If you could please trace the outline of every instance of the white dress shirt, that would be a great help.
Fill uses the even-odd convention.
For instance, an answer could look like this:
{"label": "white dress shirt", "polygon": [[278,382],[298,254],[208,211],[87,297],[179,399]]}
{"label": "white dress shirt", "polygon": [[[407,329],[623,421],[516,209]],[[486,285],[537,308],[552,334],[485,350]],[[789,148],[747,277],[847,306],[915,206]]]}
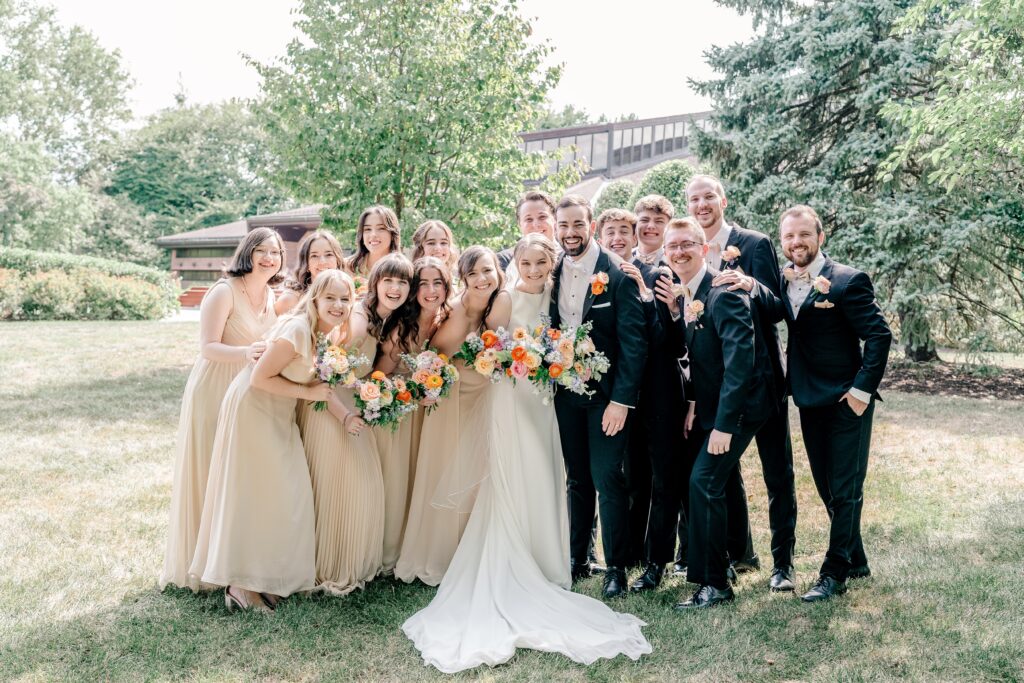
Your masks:
{"label": "white dress shirt", "polygon": [[561,321],[567,325],[578,326],[582,323],[583,308],[587,293],[591,285],[591,277],[594,275],[600,250],[596,243],[591,239],[585,252],[575,259],[567,255],[563,260],[558,299],[558,308]]}
{"label": "white dress shirt", "polygon": [[722,225],[716,234],[714,238],[708,240],[709,249],[705,259],[707,265],[716,270],[721,270],[722,260],[722,254],[726,248],[728,239],[732,229],[723,219]]}
{"label": "white dress shirt", "polygon": [[655,252],[648,254],[642,252],[640,248],[636,247],[633,251],[633,257],[645,264],[655,266],[661,263],[664,252],[664,247],[659,247]]}

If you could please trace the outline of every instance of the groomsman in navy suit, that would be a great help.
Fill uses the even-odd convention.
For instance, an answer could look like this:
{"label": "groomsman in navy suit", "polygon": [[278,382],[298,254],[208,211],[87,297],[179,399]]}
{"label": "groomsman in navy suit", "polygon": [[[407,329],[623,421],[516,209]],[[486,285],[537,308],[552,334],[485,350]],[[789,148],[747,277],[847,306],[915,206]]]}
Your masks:
{"label": "groomsman in navy suit", "polygon": [[[768,588],[773,591],[794,591],[793,559],[797,510],[787,399],[785,392],[785,362],[776,324],[763,314],[760,318],[760,332],[768,346],[776,393],[771,397],[775,409],[755,437],[767,492],[773,566]],[[772,242],[767,235],[728,223],[723,215],[728,202],[720,181],[712,176],[698,175],[692,178],[687,187],[688,210],[704,230],[709,246],[706,260],[709,267],[720,271],[737,270],[754,278],[777,296],[781,293],[778,258]],[[751,544],[746,494],[740,467],[730,485],[730,556],[738,570],[757,568],[760,564]]]}
{"label": "groomsman in navy suit", "polygon": [[759,299],[759,310],[776,306],[774,319],[785,319],[789,328],[788,357],[788,388],[800,413],[801,428],[814,483],[831,519],[829,545],[815,585],[801,598],[806,602],[825,600],[846,591],[846,580],[870,575],[860,530],[863,490],[868,461],[873,413],[893,337],[874,295],[870,278],[863,272],[831,260],[820,250],[826,240],[821,221],[811,206],[797,205],[784,212],[780,220],[781,243],[788,262],[782,272],[784,285],[781,298],[746,278],[733,276],[729,279]]}
{"label": "groomsman in navy suit", "polygon": [[[554,230],[555,202],[549,195],[541,191],[531,190],[520,195],[516,205],[516,219],[522,236],[533,233],[540,233],[555,241]],[[503,271],[507,271],[513,257],[514,246],[502,250],[497,253],[498,262]]]}
{"label": "groomsman in navy suit", "polygon": [[684,342],[689,355],[696,410],[695,430],[705,435],[689,480],[688,558],[687,579],[700,587],[690,598],[675,605],[677,609],[707,608],[734,599],[728,576],[728,554],[726,545],[729,511],[726,500],[726,488],[746,447],[776,408],[773,403],[774,377],[766,346],[762,338],[757,313],[747,293],[711,284],[718,273],[704,262],[708,250],[703,229],[692,218],[672,220],[665,234],[665,260],[680,284],[674,285],[668,277],[659,278],[655,296],[662,302],[672,323],[669,328],[679,348]]}

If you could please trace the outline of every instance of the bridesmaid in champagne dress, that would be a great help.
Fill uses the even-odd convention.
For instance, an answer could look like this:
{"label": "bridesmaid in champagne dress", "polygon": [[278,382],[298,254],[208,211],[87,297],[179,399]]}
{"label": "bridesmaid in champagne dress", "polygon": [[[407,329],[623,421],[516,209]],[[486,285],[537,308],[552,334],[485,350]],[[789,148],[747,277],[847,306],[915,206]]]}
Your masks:
{"label": "bridesmaid in champagne dress", "polygon": [[283,261],[283,245],[277,233],[269,228],[259,228],[249,233],[236,250],[226,279],[219,280],[205,295],[200,310],[200,355],[192,369],[183,395],[178,430],[168,536],[163,567],[159,579],[161,590],[169,584],[200,590],[199,582],[187,574],[193,558],[206,489],[210,461],[221,403],[230,383],[246,365],[259,359],[266,347],[262,337],[276,319],[274,294],[270,286],[280,280]]}
{"label": "bridesmaid in champagne dress", "polygon": [[360,299],[364,297],[368,290],[367,280],[374,267],[381,258],[393,253],[401,253],[401,237],[399,221],[394,211],[386,206],[375,205],[364,209],[357,222],[356,235],[356,252],[344,262],[343,269],[352,275],[357,285],[357,294]]}
{"label": "bridesmaid in champagne dress", "polygon": [[[402,351],[401,342],[408,337],[407,307],[413,274],[413,265],[403,254],[387,254],[378,261],[371,271],[363,306],[368,316],[370,333],[379,343],[376,366],[386,372],[397,367],[397,357]],[[414,441],[417,411],[405,418],[395,431],[385,428],[372,429],[378,450],[385,491],[385,514],[381,573],[392,574],[398,556],[407,510],[410,459]]]}
{"label": "bridesmaid in champagne dress", "polygon": [[[380,571],[384,528],[384,488],[376,441],[356,411],[353,390],[338,386],[334,392],[337,399],[325,412],[315,411],[311,402],[300,402],[298,419],[313,488],[316,523],[316,589],[340,596],[364,587]],[[369,360],[364,366],[352,368],[356,377],[364,377],[372,368],[372,360],[376,352],[376,340],[367,333],[368,320],[360,302],[353,306],[350,319],[333,333],[333,342],[345,348],[354,348]],[[354,297],[354,288],[350,276],[342,274]]]}
{"label": "bridesmaid in champagne dress", "polygon": [[281,318],[266,335],[268,348],[255,366],[246,367],[230,385],[221,409],[196,550],[190,573],[205,583],[225,587],[225,602],[230,607],[272,609],[279,598],[315,587],[315,521],[313,495],[307,463],[296,420],[296,401],[336,401],[330,386],[314,378],[315,334],[328,334],[347,317],[351,304],[351,291],[340,270],[321,273],[292,313]]}
{"label": "bridesmaid in champagne dress", "polygon": [[298,263],[294,278],[286,280],[282,291],[278,297],[275,306],[278,315],[282,315],[292,309],[307,290],[317,275],[326,270],[339,269],[344,261],[341,247],[336,237],[327,231],[318,230],[306,236],[300,245]]}
{"label": "bridesmaid in champagne dress", "polygon": [[[395,576],[408,584],[417,579],[429,585],[438,585],[453,555],[468,515],[451,509],[432,506],[433,497],[441,477],[458,446],[459,430],[458,383],[447,397],[426,416],[426,405],[422,409],[424,416],[414,467],[411,471],[409,510],[399,558],[395,570]],[[450,311],[451,280],[446,266],[440,259],[427,256],[417,260],[414,265],[415,271],[416,295],[412,302],[417,349],[421,349],[432,340],[438,327],[444,324]],[[450,357],[458,349],[456,344],[454,348],[434,348]]]}

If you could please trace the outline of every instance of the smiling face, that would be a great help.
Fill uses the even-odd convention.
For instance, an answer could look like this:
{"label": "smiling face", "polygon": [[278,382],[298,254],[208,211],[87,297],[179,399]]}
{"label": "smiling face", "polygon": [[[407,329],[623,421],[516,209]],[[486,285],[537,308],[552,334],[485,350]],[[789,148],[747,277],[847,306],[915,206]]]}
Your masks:
{"label": "smiling face", "polygon": [[726,198],[715,183],[702,179],[697,179],[687,187],[687,204],[689,213],[708,234],[713,235],[721,227],[727,202]]}
{"label": "smiling face", "polygon": [[423,311],[430,312],[436,312],[446,300],[448,293],[446,281],[439,269],[432,267],[425,267],[420,272],[417,287],[416,296],[417,302]]}
{"label": "smiling face", "polygon": [[268,238],[257,245],[252,252],[253,271],[261,277],[270,278],[280,270],[282,264],[283,256],[280,244],[275,238]]}
{"label": "smiling face", "polygon": [[315,279],[319,274],[327,270],[338,269],[340,265],[336,254],[330,243],[325,239],[319,238],[314,240],[309,246],[307,261],[311,279]]}
{"label": "smiling face", "polygon": [[639,245],[644,253],[653,253],[662,247],[665,229],[670,219],[666,214],[652,210],[641,210],[637,215],[637,221],[636,232]]}
{"label": "smiling face", "polygon": [[383,256],[390,252],[392,238],[389,230],[382,217],[377,213],[370,213],[366,218],[362,230],[362,243],[374,260]]}
{"label": "smiling face", "polygon": [[451,255],[451,241],[447,233],[441,228],[436,226],[429,229],[424,238],[422,243],[424,255],[439,258],[443,263],[448,263]]}
{"label": "smiling face", "polygon": [[554,240],[554,220],[550,207],[543,200],[531,200],[523,203],[518,209],[518,223],[523,236],[533,233],[540,233]]}
{"label": "smiling face", "polygon": [[630,222],[622,220],[608,220],[602,225],[598,239],[601,245],[625,260],[629,261],[633,259],[632,251],[637,244],[634,228]]}
{"label": "smiling face", "polygon": [[377,294],[378,312],[382,317],[386,317],[391,313],[403,305],[408,298],[410,291],[410,282],[403,277],[392,275],[385,275],[377,282]]}
{"label": "smiling face", "polygon": [[475,295],[488,296],[499,287],[498,265],[490,254],[484,253],[463,273],[463,279],[466,291]]}
{"label": "smiling face", "polygon": [[521,250],[516,259],[516,266],[520,279],[529,286],[530,291],[541,291],[547,282],[554,265],[548,253],[538,247],[528,247]]}
{"label": "smiling face", "polygon": [[664,260],[684,284],[692,279],[701,270],[708,248],[706,243],[702,243],[702,235],[696,234],[696,228],[690,227],[670,227],[665,234],[664,253]]}
{"label": "smiling face", "polygon": [[808,216],[795,214],[786,216],[783,220],[780,227],[780,237],[784,256],[790,260],[795,266],[802,269],[808,266],[815,260],[825,239],[824,232],[818,232],[815,222]]}
{"label": "smiling face", "polygon": [[557,209],[556,238],[566,255],[576,258],[586,251],[591,237],[594,233],[596,225],[589,217],[585,207],[572,205]]}
{"label": "smiling face", "polygon": [[331,281],[324,289],[316,299],[316,307],[320,330],[325,333],[345,323],[349,317],[353,301],[353,294],[343,279],[337,279]]}

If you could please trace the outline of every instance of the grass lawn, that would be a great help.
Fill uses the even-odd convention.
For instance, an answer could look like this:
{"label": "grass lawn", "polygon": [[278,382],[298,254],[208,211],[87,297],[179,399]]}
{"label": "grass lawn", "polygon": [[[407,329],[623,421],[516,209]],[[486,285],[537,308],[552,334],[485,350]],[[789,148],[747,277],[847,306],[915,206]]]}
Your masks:
{"label": "grass lawn", "polygon": [[[198,596],[182,590],[158,592],[155,581],[162,561],[179,399],[198,344],[196,323],[0,323],[0,660],[0,680],[434,680],[448,678],[425,666],[398,628],[404,619],[429,601],[434,589],[382,580],[347,598],[292,597],[272,616],[226,613],[220,593]],[[794,597],[767,593],[767,571],[742,576],[736,604],[699,614],[676,615],[668,608],[689,586],[675,578],[653,595],[627,597],[615,605],[646,620],[654,652],[637,663],[620,658],[583,668],[559,656],[524,651],[499,669],[481,669],[454,678],[512,681],[585,680],[1020,680],[1024,672],[1024,402],[960,399],[889,392],[878,409],[863,519],[864,540],[875,577],[853,583],[849,594],[828,604],[803,605]],[[797,540],[797,567],[801,589],[811,582],[826,546],[827,518],[813,488],[797,428],[795,438],[800,513]],[[757,550],[769,559],[765,494],[755,454],[744,457]],[[600,580],[590,579],[580,589],[596,597]]]}

